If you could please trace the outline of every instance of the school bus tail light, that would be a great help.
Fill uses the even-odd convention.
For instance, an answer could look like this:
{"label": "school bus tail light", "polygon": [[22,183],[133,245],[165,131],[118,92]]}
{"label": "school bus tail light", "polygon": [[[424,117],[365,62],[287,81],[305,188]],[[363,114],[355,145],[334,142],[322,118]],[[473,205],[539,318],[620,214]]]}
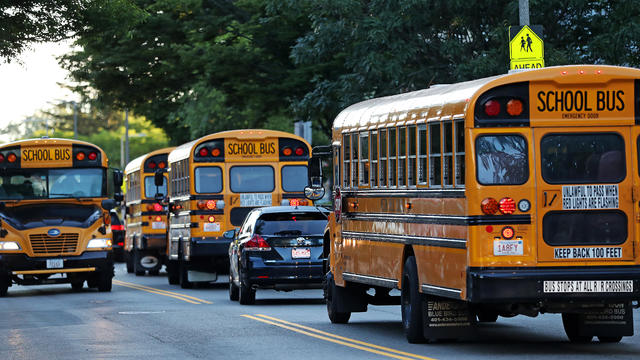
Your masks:
{"label": "school bus tail light", "polygon": [[154,220],[156,222],[160,222],[162,221],[162,217],[159,215],[157,215]]}
{"label": "school bus tail light", "polygon": [[163,206],[158,203],[154,203],[153,206],[153,210],[158,212],[163,210]]}
{"label": "school bus tail light", "polygon": [[244,243],[244,250],[247,251],[270,251],[271,249],[270,245],[259,235],[254,235],[251,239]]}
{"label": "school bus tail light", "polygon": [[290,147],[286,147],[282,150],[282,154],[285,156],[291,156],[293,152],[293,151]]}
{"label": "school bus tail light", "polygon": [[209,223],[211,223],[215,222],[215,217],[213,216],[209,216],[207,219]]}
{"label": "school bus tail light", "polygon": [[207,210],[212,210],[216,209],[216,201],[214,200],[207,200],[205,204]]}
{"label": "school bus tail light", "polygon": [[157,166],[158,166],[159,169],[163,169],[166,168],[166,163],[164,161],[160,161],[162,162],[159,162]]}
{"label": "school bus tail light", "polygon": [[16,155],[13,153],[9,153],[7,156],[7,161],[10,163],[14,163],[17,159]]}
{"label": "school bus tail light", "polygon": [[92,161],[96,160],[97,158],[97,153],[95,152],[90,152],[88,155],[88,159]]}
{"label": "school bus tail light", "polygon": [[506,198],[502,198],[499,202],[499,209],[501,213],[507,215],[512,214],[515,212],[516,206],[515,202],[512,198],[508,197],[504,197]]}
{"label": "school bus tail light", "polygon": [[497,201],[493,198],[485,198],[481,203],[481,209],[483,213],[487,215],[491,215],[495,214],[498,210],[499,206]]}
{"label": "school bus tail light", "polygon": [[522,101],[518,99],[512,99],[507,102],[506,109],[508,114],[512,116],[518,116],[522,114],[524,106],[523,105]]}
{"label": "school bus tail light", "polygon": [[76,160],[80,161],[84,160],[86,156],[84,152],[77,152],[76,155]]}
{"label": "school bus tail light", "polygon": [[221,152],[222,151],[218,148],[215,148],[211,150],[211,154],[213,157],[217,157],[220,156]]}
{"label": "school bus tail light", "polygon": [[513,238],[515,234],[515,232],[513,228],[509,226],[507,226],[503,228],[502,227],[501,234],[504,239],[509,240]]}

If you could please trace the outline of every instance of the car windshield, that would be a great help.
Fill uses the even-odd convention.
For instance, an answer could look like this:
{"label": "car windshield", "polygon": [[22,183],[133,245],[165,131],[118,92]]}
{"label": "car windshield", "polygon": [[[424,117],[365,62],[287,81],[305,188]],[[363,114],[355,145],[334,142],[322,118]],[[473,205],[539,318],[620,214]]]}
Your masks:
{"label": "car windshield", "polygon": [[285,213],[270,213],[264,214],[256,221],[255,232],[257,234],[263,235],[286,236],[313,235],[318,235],[323,234],[327,222],[326,215],[319,212],[289,212]]}
{"label": "car windshield", "polygon": [[101,168],[70,168],[68,169],[3,169],[0,173],[0,200],[44,199],[51,198],[70,198],[99,197],[106,196],[105,170]]}

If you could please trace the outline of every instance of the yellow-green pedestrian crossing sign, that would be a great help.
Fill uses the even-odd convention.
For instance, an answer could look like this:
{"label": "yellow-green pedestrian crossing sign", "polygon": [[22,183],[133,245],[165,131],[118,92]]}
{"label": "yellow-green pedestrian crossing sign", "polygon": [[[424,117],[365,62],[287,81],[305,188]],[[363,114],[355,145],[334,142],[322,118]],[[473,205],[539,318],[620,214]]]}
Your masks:
{"label": "yellow-green pedestrian crossing sign", "polygon": [[509,34],[510,40],[509,44],[510,60],[510,69],[527,69],[540,68],[544,67],[544,45],[541,38],[542,30],[542,26],[531,26],[537,30],[540,36],[525,24],[524,26],[513,26],[509,27]]}

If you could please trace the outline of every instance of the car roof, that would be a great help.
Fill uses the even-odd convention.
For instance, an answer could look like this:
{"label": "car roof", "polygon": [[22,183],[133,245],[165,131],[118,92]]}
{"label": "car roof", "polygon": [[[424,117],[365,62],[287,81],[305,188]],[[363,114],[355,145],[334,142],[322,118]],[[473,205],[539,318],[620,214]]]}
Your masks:
{"label": "car roof", "polygon": [[264,214],[269,213],[278,213],[299,212],[318,212],[320,211],[325,213],[329,211],[323,207],[307,206],[271,206],[259,208],[256,210]]}

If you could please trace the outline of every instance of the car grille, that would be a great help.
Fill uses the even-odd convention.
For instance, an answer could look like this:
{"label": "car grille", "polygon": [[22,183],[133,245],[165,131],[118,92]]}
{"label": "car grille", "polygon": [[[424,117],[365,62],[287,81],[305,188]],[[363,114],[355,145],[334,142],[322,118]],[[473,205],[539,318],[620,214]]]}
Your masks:
{"label": "car grille", "polygon": [[30,235],[31,247],[35,255],[74,253],[77,250],[79,233],[64,233],[56,237],[50,237],[46,234],[36,234]]}

